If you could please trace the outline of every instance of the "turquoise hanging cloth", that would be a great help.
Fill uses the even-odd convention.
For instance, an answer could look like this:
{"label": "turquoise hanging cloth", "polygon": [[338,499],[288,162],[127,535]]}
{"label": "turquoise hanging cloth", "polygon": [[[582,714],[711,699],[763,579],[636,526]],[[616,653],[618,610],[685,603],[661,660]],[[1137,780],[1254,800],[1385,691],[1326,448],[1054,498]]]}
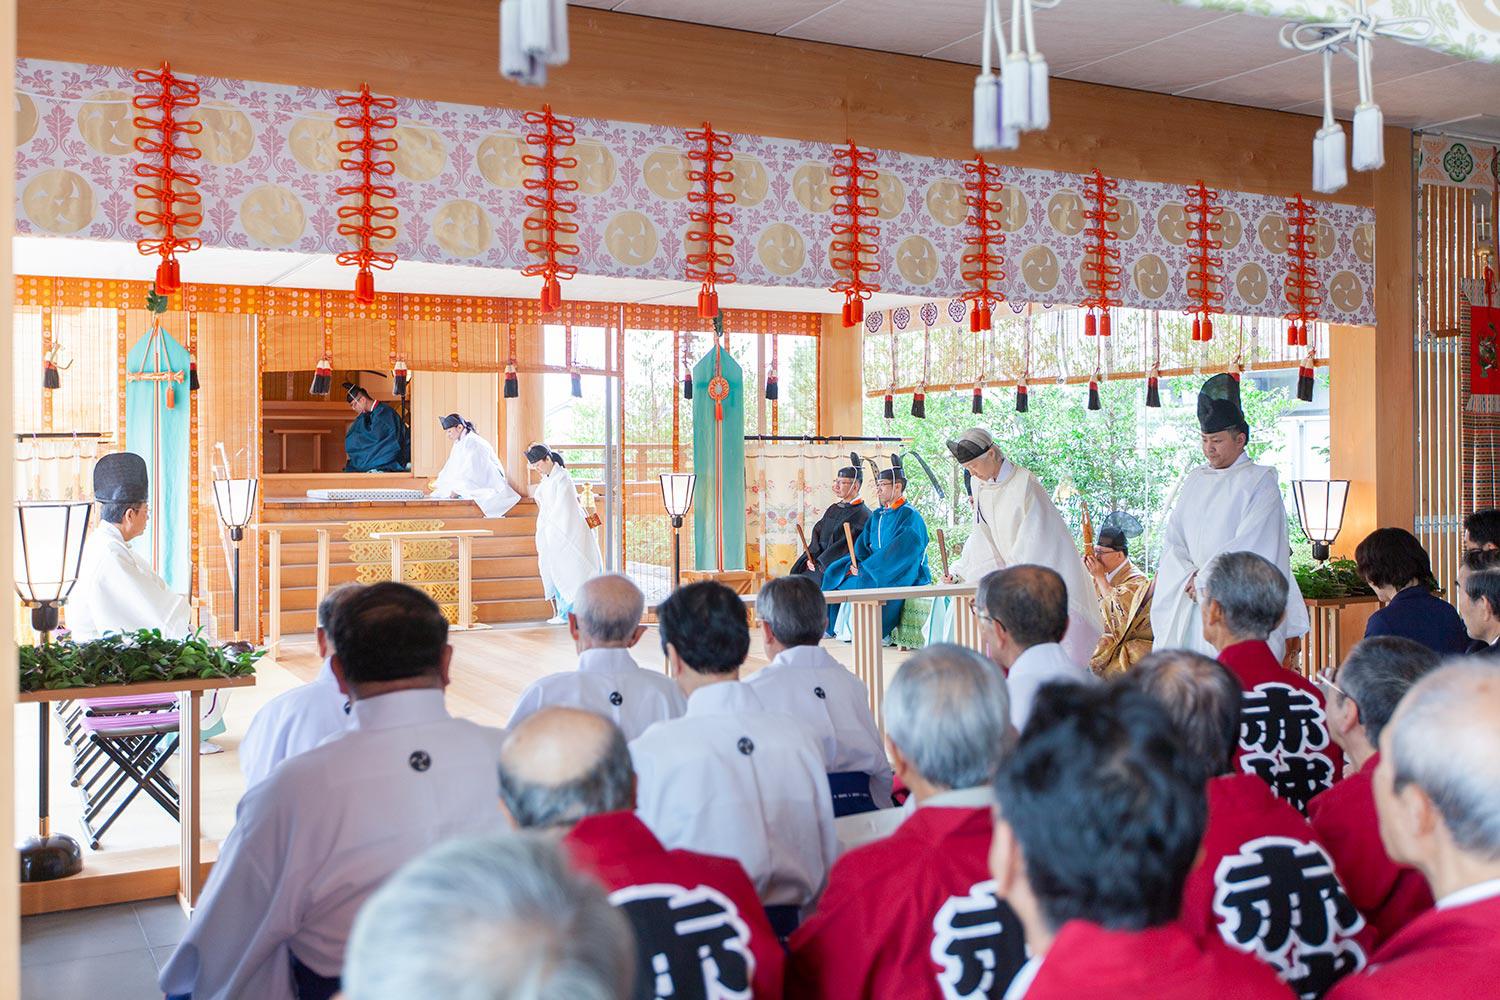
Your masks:
{"label": "turquoise hanging cloth", "polygon": [[744,570],[746,563],[745,536],[745,460],[744,441],[745,395],[742,369],[722,344],[722,320],[715,319],[715,344],[693,368],[693,470],[697,476],[693,506],[695,567],[700,570]]}
{"label": "turquoise hanging cloth", "polygon": [[190,361],[187,349],[164,330],[156,326],[129,350],[126,361],[126,449],[142,456],[147,465],[150,488],[150,516],[145,533],[132,543],[176,592],[188,593],[191,586],[190,543],[190,422],[191,404],[188,375]]}

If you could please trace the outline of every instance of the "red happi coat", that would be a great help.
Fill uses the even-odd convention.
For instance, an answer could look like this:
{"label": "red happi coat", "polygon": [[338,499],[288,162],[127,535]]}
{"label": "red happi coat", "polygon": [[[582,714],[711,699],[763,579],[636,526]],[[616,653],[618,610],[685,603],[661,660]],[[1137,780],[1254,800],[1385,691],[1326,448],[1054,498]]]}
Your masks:
{"label": "red happi coat", "polygon": [[1500,993],[1500,896],[1474,902],[1447,908],[1434,908],[1416,917],[1378,949],[1365,972],[1345,979],[1329,995],[1328,1000],[1475,1000]]}
{"label": "red happi coat", "polygon": [[1372,776],[1380,758],[1376,753],[1364,766],[1312,801],[1308,815],[1315,833],[1332,856],[1340,878],[1354,903],[1374,929],[1377,946],[1434,904],[1431,892],[1423,876],[1413,868],[1397,864],[1386,853],[1380,834],[1372,782]]}
{"label": "red happi coat", "polygon": [[1323,696],[1313,684],[1299,674],[1283,667],[1265,642],[1246,641],[1222,649],[1217,659],[1236,676],[1244,692],[1240,733],[1233,766],[1243,773],[1260,775],[1276,794],[1305,814],[1312,798],[1332,785],[1342,774],[1343,754],[1330,737]]}
{"label": "red happi coat", "polygon": [[1270,969],[1248,956],[1235,951],[1210,938],[1198,938],[1177,923],[1136,932],[1114,931],[1078,919],[1062,925],[1023,1000],[1245,1000],[1290,1000],[1292,994]]}
{"label": "red happi coat", "polygon": [[1363,967],[1373,945],[1373,935],[1339,881],[1329,855],[1304,817],[1289,805],[1275,797],[1261,779],[1250,775],[1229,775],[1211,779],[1207,785],[1208,816],[1200,859],[1184,886],[1181,923],[1196,935],[1215,938],[1266,963],[1302,997],[1321,997],[1335,981]]}
{"label": "red happi coat", "polygon": [[650,996],[653,979],[657,995],[673,997],[742,995],[748,985],[755,1000],[779,1000],[783,994],[784,952],[769,924],[751,881],[737,860],[680,850],[667,850],[633,812],[624,811],[588,817],[578,822],[562,841],[576,866],[595,875],[609,891],[611,902],[630,917],[638,943],[636,996]]}
{"label": "red happi coat", "polygon": [[1025,960],[1024,933],[1013,911],[996,897],[987,862],[993,822],[989,808],[919,807],[890,837],[851,851],[836,862],[816,913],[792,936],[786,995],[807,1000],[942,1000],[998,998]]}

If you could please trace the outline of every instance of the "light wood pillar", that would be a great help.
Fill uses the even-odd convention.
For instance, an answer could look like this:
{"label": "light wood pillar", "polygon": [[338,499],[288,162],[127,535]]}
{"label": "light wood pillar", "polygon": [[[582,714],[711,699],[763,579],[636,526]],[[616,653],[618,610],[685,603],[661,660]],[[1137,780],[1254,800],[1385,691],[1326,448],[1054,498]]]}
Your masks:
{"label": "light wood pillar", "polygon": [[503,423],[504,459],[507,474],[512,486],[523,496],[531,495],[525,452],[529,444],[545,439],[543,424],[543,375],[522,373],[518,375],[519,397],[514,399],[502,399],[502,407],[505,411]]}
{"label": "light wood pillar", "polygon": [[859,436],[863,434],[863,405],[864,401],[862,328],[847,329],[842,326],[841,318],[837,314],[824,316],[822,331],[818,344],[819,380],[818,433],[827,436]]}

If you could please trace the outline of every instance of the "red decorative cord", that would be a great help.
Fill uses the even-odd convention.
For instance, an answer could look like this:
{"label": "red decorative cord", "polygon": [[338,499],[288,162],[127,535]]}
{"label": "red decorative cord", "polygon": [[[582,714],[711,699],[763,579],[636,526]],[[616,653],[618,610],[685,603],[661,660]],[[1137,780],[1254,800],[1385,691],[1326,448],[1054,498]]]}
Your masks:
{"label": "red decorative cord", "polygon": [[1223,241],[1217,237],[1223,227],[1217,218],[1225,211],[1218,203],[1220,193],[1206,187],[1201,181],[1187,189],[1187,199],[1184,209],[1188,236],[1186,243],[1190,251],[1187,279],[1187,295],[1197,302],[1184,313],[1194,316],[1191,339],[1196,342],[1209,342],[1213,335],[1212,316],[1223,314],[1224,293],[1220,287],[1223,282],[1223,259],[1215,253],[1223,248]]}
{"label": "red decorative cord", "polygon": [[1119,248],[1110,244],[1118,240],[1118,234],[1108,228],[1108,223],[1119,222],[1120,216],[1115,209],[1119,200],[1109,193],[1117,189],[1119,182],[1105,177],[1097,168],[1084,179],[1085,200],[1092,206],[1084,210],[1083,217],[1089,224],[1083,232],[1090,243],[1086,246],[1082,268],[1086,273],[1082,284],[1091,291],[1082,304],[1086,310],[1084,332],[1086,336],[1111,336],[1110,307],[1120,305],[1122,301],[1110,294],[1121,290],[1123,269],[1118,263],[1120,256]]}
{"label": "red decorative cord", "polygon": [[963,293],[963,299],[971,302],[970,322],[971,332],[992,330],[992,309],[1006,298],[997,286],[1006,277],[1003,270],[1004,258],[1001,252],[1005,239],[998,214],[1005,208],[997,198],[1003,187],[999,179],[1001,168],[990,165],[980,155],[964,165],[964,171],[971,177],[963,183],[967,194],[965,201],[971,211],[964,222],[973,228],[972,234],[965,237],[965,243],[972,249],[961,257],[963,280],[978,286]]}
{"label": "red decorative cord", "polygon": [[573,235],[579,232],[578,224],[565,218],[578,210],[576,202],[559,199],[559,193],[571,193],[579,188],[578,180],[561,177],[560,171],[577,167],[577,157],[558,155],[558,149],[575,145],[575,122],[554,115],[548,104],[540,112],[527,112],[524,120],[536,129],[525,136],[526,144],[540,151],[522,155],[523,164],[541,168],[541,177],[524,179],[523,187],[532,193],[525,195],[525,203],[540,214],[528,215],[524,222],[525,231],[538,235],[525,240],[525,250],[546,258],[522,267],[522,275],[544,277],[540,303],[542,313],[552,313],[561,306],[560,279],[570,279],[576,274],[577,266],[558,259],[579,254],[578,245],[561,241],[558,234]]}
{"label": "red decorative cord", "polygon": [[[702,144],[687,153],[688,159],[700,166],[687,171],[687,178],[702,188],[688,192],[688,201],[699,207],[689,211],[689,220],[696,225],[687,233],[686,276],[701,283],[698,304],[699,317],[711,318],[720,313],[716,285],[733,283],[737,278],[729,269],[736,263],[730,250],[735,240],[725,229],[733,220],[733,215],[722,207],[735,203],[735,194],[719,187],[735,180],[732,171],[718,169],[717,165],[733,162],[729,134],[714,131],[709,122],[704,122],[702,130],[686,132],[688,142]],[[703,245],[701,250],[691,250],[696,245]]]}
{"label": "red decorative cord", "polygon": [[1288,346],[1308,346],[1308,323],[1318,318],[1317,306],[1323,302],[1322,283],[1318,280],[1314,264],[1316,235],[1314,229],[1316,210],[1298,194],[1294,199],[1285,203],[1290,229],[1287,251],[1289,260],[1285,288],[1285,293],[1290,309],[1284,316],[1289,322],[1287,337]]}
{"label": "red decorative cord", "polygon": [[136,222],[145,227],[160,226],[160,237],[136,240],[140,254],[160,256],[155,281],[157,291],[164,294],[180,289],[181,283],[177,254],[193,251],[202,246],[199,238],[177,236],[177,228],[201,225],[202,217],[200,211],[178,212],[177,206],[200,206],[202,196],[194,189],[201,183],[200,175],[181,169],[183,161],[199,160],[202,152],[180,138],[201,133],[201,122],[177,120],[178,111],[199,105],[199,85],[172,75],[168,64],[164,62],[159,73],[140,69],[133,74],[136,82],[153,88],[151,92],[133,96],[132,103],[137,110],[160,110],[160,119],[137,115],[132,124],[143,132],[159,134],[159,138],[143,135],[135,139],[135,149],[161,161],[135,164],[134,175],[150,181],[134,185],[135,197],[158,202],[157,211],[137,211]]}
{"label": "red decorative cord", "polygon": [[394,205],[375,206],[374,197],[393,200],[397,194],[393,186],[375,180],[394,175],[394,161],[378,158],[377,154],[395,152],[398,141],[393,137],[375,139],[374,131],[394,129],[396,116],[378,112],[395,110],[396,99],[372,96],[366,83],[362,83],[358,94],[337,96],[336,103],[340,108],[355,109],[354,113],[336,119],[337,128],[355,131],[358,138],[339,141],[338,150],[347,156],[340,161],[341,169],[356,173],[356,182],[336,189],[338,196],[357,196],[358,203],[339,207],[337,231],[354,242],[356,249],[338,254],[337,261],[340,265],[357,267],[354,296],[356,302],[366,304],[375,302],[375,289],[372,268],[391,270],[396,259],[396,253],[372,250],[372,240],[393,240],[397,234],[393,222],[400,213]]}
{"label": "red decorative cord", "polygon": [[830,290],[844,295],[843,327],[854,327],[863,321],[864,303],[880,286],[864,278],[880,271],[881,265],[873,259],[878,251],[879,227],[865,223],[879,213],[877,206],[866,203],[866,199],[878,197],[878,189],[872,185],[879,173],[873,166],[876,159],[875,151],[861,149],[851,141],[847,147],[835,149],[833,155],[836,161],[831,174],[840,181],[831,188],[834,199],[830,262],[836,271],[846,272],[848,277],[837,280]]}

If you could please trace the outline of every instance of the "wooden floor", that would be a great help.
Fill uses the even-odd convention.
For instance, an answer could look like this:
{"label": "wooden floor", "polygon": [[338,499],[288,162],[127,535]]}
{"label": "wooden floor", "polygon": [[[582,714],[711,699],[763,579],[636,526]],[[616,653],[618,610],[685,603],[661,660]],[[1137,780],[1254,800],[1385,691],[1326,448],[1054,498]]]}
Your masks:
{"label": "wooden floor", "polygon": [[[454,655],[447,701],[451,714],[487,725],[504,726],[525,686],[546,674],[574,669],[577,657],[565,626],[523,626],[453,634]],[[233,691],[225,717],[227,731],[212,740],[226,752],[202,757],[202,828],[205,839],[217,842],[229,833],[243,786],[236,750],[255,711],[273,697],[313,677],[320,666],[311,636],[285,639],[278,660],[262,659],[255,687]],[[98,853],[84,845],[86,870],[97,872],[145,871],[172,866],[171,883],[175,887],[177,825],[166,813],[142,794],[106,835]],[[16,708],[17,839],[34,833],[36,811],[36,708],[27,704]],[[54,831],[70,834],[83,842],[79,793],[68,785],[70,752],[63,744],[54,721],[52,732],[52,807]],[[633,652],[641,666],[660,670],[664,665],[657,630],[649,629]],[[745,674],[757,670],[766,663],[758,633],[754,634]],[[829,651],[846,663],[853,663],[851,646],[828,639]],[[906,654],[887,649],[885,655],[887,683]],[[169,893],[170,887],[137,898]],[[215,851],[205,849],[205,860],[211,860]],[[167,765],[168,773],[176,771],[175,761]]]}

